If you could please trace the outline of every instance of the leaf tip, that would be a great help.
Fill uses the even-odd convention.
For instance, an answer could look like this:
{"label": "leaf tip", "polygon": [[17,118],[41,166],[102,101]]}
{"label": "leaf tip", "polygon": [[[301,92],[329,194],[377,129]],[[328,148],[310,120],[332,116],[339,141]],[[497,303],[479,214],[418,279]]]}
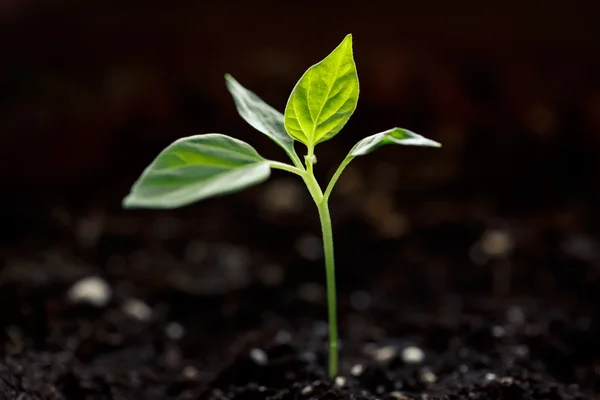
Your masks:
{"label": "leaf tip", "polygon": [[348,33],[350,34],[347,34],[342,42],[342,43],[346,43],[351,47],[352,47],[353,41],[353,37],[352,33]]}
{"label": "leaf tip", "polygon": [[130,209],[135,207],[132,200],[132,196],[133,195],[129,194],[121,201],[121,204],[122,208],[126,209]]}
{"label": "leaf tip", "polygon": [[427,142],[427,144],[429,147],[440,148],[442,147],[442,144],[436,141],[430,139],[424,138]]}

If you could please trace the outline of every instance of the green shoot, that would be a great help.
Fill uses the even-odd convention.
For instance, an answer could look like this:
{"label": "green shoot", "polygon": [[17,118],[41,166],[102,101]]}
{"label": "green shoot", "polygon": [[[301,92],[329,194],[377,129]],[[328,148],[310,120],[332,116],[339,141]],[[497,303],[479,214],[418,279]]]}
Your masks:
{"label": "green shoot", "polygon": [[[280,169],[297,175],[302,179],[314,201],[320,218],[325,260],[329,332],[329,375],[332,379],[338,374],[338,332],[334,248],[331,220],[328,201],[335,185],[346,166],[356,157],[369,154],[381,146],[390,144],[439,147],[439,143],[402,128],[395,128],[366,137],[354,146],[339,166],[324,191],[317,181],[313,172],[316,161],[315,149],[316,145],[332,138],[340,132],[356,109],[359,93],[359,84],[352,48],[352,35],[347,35],[341,43],[324,59],[307,70],[293,89],[283,115],[239,83],[230,75],[225,75],[226,85],[233,98],[240,116],[256,129],[266,135],[281,147],[291,160],[291,164],[265,159],[247,143],[222,134],[204,134],[179,139],[164,149],[142,173],[123,202],[125,208],[177,208],[208,198],[235,192],[264,181],[270,176],[271,169]],[[307,147],[303,162],[297,154],[294,145],[297,140]]]}

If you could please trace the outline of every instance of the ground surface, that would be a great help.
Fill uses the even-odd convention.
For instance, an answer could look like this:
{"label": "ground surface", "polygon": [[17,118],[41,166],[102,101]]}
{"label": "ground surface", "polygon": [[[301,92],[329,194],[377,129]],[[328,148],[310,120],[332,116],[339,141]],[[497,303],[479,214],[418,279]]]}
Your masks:
{"label": "ground surface", "polygon": [[[342,210],[334,214],[338,256],[342,347],[340,378],[331,383],[326,376],[326,322],[322,266],[313,236],[304,236],[317,230],[316,221],[301,215],[265,216],[244,196],[188,211],[198,219],[174,218],[162,212],[150,218],[141,213],[105,213],[96,209],[74,210],[58,207],[27,219],[21,214],[4,216],[20,223],[4,240],[0,281],[0,352],[0,399],[407,399],[592,399],[600,394],[600,330],[598,314],[598,270],[593,239],[552,227],[552,213],[524,220],[509,230],[513,246],[503,246],[502,237],[480,243],[487,227],[476,218],[417,219],[444,213],[411,211],[415,218],[407,234],[385,240],[363,218]],[[111,293],[96,293],[96,300],[109,302],[95,306],[68,297],[74,283],[88,276],[99,276]],[[484,259],[494,252],[501,254],[497,261]]]}

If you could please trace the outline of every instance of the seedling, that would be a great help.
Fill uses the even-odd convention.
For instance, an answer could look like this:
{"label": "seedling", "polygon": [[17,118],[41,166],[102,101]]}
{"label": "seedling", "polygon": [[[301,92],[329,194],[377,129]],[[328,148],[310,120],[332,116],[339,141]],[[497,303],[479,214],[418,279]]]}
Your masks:
{"label": "seedling", "polygon": [[[321,223],[325,262],[329,327],[329,376],[334,379],[338,371],[338,345],[336,291],[333,234],[328,201],[335,185],[346,166],[356,157],[369,154],[381,146],[391,144],[419,146],[440,147],[438,143],[403,128],[395,128],[369,136],[361,140],[353,147],[334,173],[323,192],[312,171],[316,163],[315,146],[337,135],[355,111],[359,95],[359,83],[352,48],[352,35],[347,35],[341,43],[324,59],[307,70],[294,87],[288,101],[283,115],[239,83],[230,75],[225,76],[227,88],[233,97],[238,112],[243,119],[283,148],[291,160],[291,164],[265,159],[250,145],[232,137],[216,133],[197,135],[179,139],[164,149],[142,173],[123,202],[123,207],[166,209],[182,207],[206,198],[228,194],[265,181],[270,175],[271,169],[280,169],[299,176],[305,184],[316,205]],[[295,140],[306,146],[306,154],[302,162],[295,149]]]}

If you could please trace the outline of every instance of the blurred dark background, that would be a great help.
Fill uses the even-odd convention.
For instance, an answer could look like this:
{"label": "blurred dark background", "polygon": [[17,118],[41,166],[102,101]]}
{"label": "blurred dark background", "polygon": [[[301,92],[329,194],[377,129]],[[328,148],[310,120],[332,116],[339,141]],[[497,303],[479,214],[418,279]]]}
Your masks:
{"label": "blurred dark background", "polygon": [[[0,117],[1,247],[7,269],[19,256],[48,260],[47,249],[66,249],[69,256],[107,272],[113,264],[129,267],[133,261],[116,257],[143,246],[170,253],[174,261],[181,259],[191,240],[232,242],[246,246],[265,262],[288,264],[284,273],[294,275],[295,267],[313,263],[309,278],[322,284],[322,273],[313,235],[319,232],[316,213],[299,182],[277,170],[269,182],[245,192],[174,211],[122,211],[119,203],[136,177],[163,147],[181,136],[218,131],[248,141],[266,156],[284,160],[280,149],[238,117],[222,76],[227,72],[281,111],[294,84],[307,68],[327,55],[348,33],[353,33],[361,91],[358,109],[341,135],[317,148],[319,178],[326,179],[355,142],[365,136],[399,125],[443,143],[442,149],[385,148],[352,164],[340,183],[332,203],[341,284],[353,289],[366,277],[378,276],[390,292],[414,289],[419,296],[445,293],[438,285],[449,285],[460,293],[555,292],[558,286],[593,288],[600,272],[600,249],[598,245],[598,156],[600,149],[600,30],[597,1],[459,1],[308,3],[261,1],[249,3],[194,1],[165,2],[45,1],[0,1]],[[489,272],[513,270],[509,283]],[[394,269],[399,277],[391,282],[384,278]],[[586,294],[579,290],[568,292],[574,300]]]}

